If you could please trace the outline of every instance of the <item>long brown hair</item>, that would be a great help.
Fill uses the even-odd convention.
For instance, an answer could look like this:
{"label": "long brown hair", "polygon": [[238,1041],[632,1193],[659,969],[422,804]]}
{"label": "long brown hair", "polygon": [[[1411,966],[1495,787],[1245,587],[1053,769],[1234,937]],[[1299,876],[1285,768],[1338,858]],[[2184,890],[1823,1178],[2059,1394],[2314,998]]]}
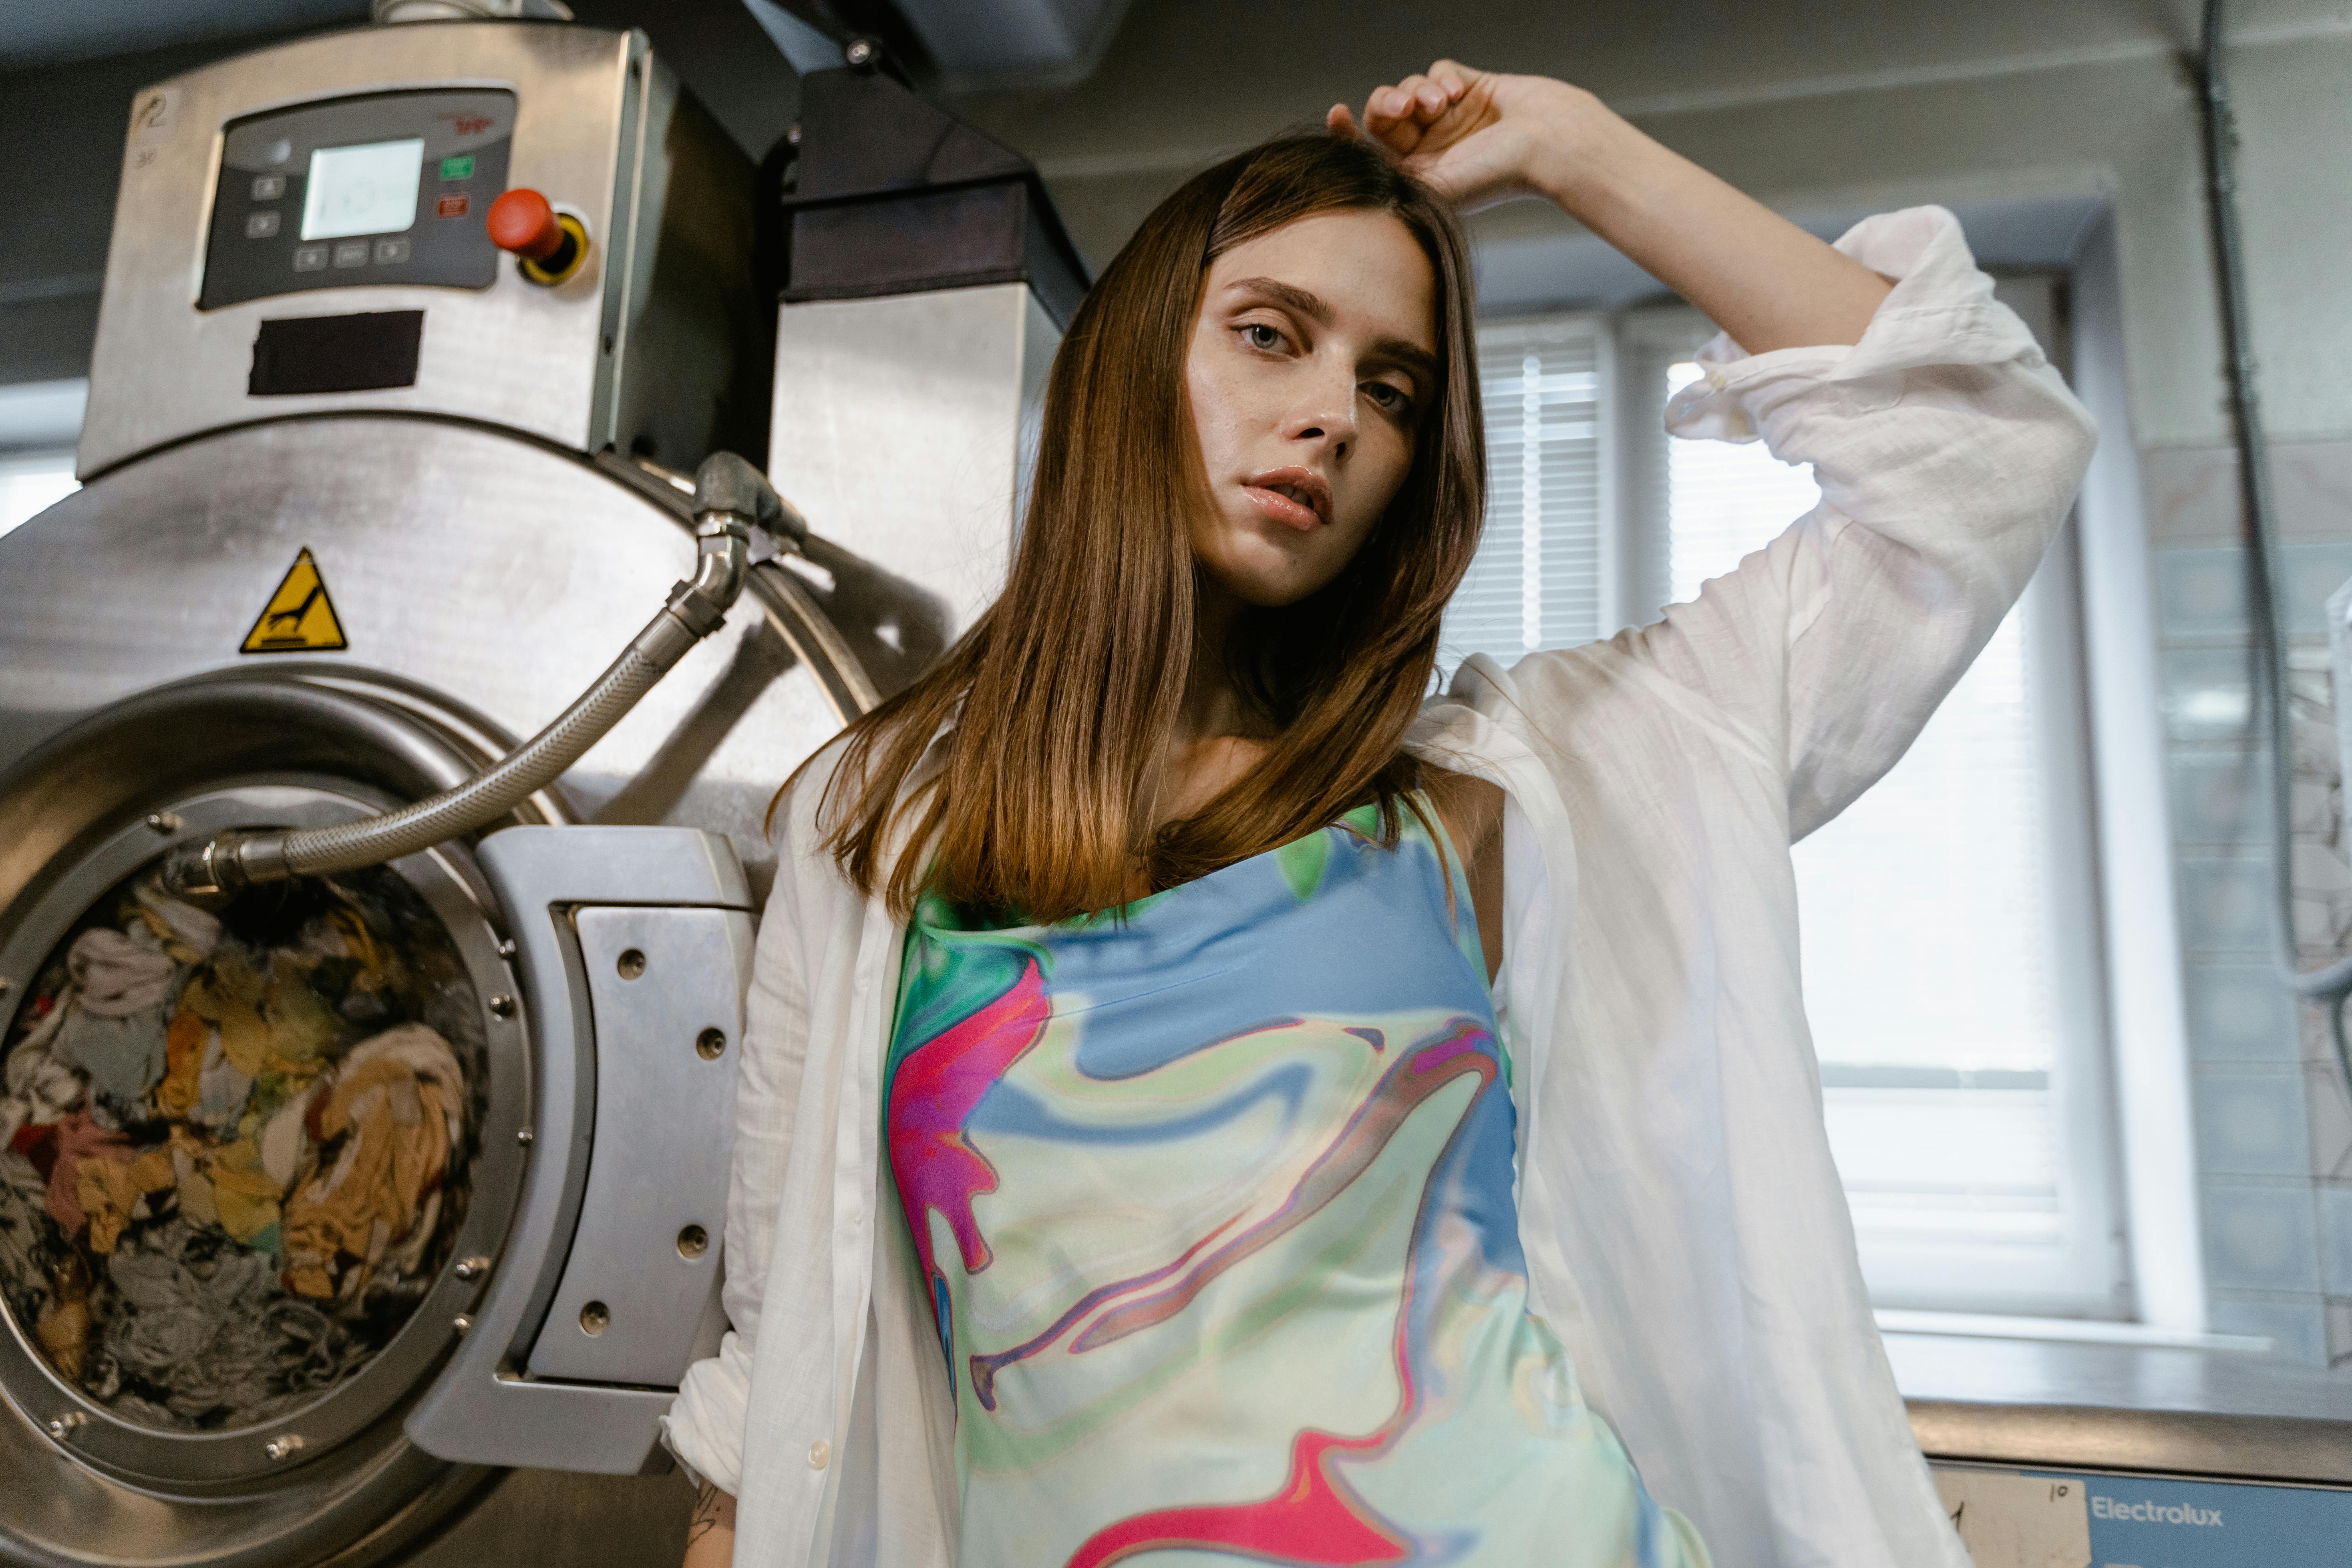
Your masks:
{"label": "long brown hair", "polygon": [[[1339,135],[1291,133],[1227,161],[1190,180],[1146,219],[1085,299],[1052,365],[1031,500],[1003,593],[928,674],[853,723],[818,814],[845,879],[905,918],[928,884],[954,901],[1048,923],[1115,902],[1138,859],[1153,889],[1175,885],[1310,833],[1370,798],[1380,803],[1382,836],[1392,838],[1418,771],[1400,744],[1432,680],[1443,609],[1475,552],[1484,510],[1484,445],[1475,373],[1471,277],[1461,231],[1442,200],[1368,142]],[[1414,459],[1401,489],[1356,555],[1329,584],[1289,607],[1244,612],[1226,656],[1236,682],[1279,730],[1263,760],[1197,814],[1150,831],[1147,799],[1175,723],[1194,654],[1196,570],[1186,527],[1192,508],[1207,503],[1183,374],[1207,268],[1224,251],[1286,224],[1326,211],[1370,209],[1393,214],[1418,240],[1435,271],[1440,382],[1418,425]],[[908,787],[936,737],[951,728],[944,767],[915,790]],[[904,849],[887,866],[895,830],[909,826]]]}

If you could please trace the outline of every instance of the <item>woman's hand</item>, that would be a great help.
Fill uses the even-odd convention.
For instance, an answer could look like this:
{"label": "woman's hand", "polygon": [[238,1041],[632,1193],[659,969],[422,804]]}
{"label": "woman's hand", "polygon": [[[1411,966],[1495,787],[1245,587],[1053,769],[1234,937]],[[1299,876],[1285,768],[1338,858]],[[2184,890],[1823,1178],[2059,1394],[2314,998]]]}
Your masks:
{"label": "woman's hand", "polygon": [[[1371,91],[1360,131],[1387,147],[1407,168],[1466,209],[1522,195],[1545,196],[1696,306],[1752,354],[1786,347],[1856,343],[1889,289],[1887,281],[1655,141],[1582,89],[1548,79],[1486,72],[1442,59],[1423,74]],[[1345,105],[1336,105],[1326,118],[1335,133],[1357,133],[1360,128]]]}
{"label": "woman's hand", "polygon": [[1333,105],[1326,122],[1337,133],[1360,132],[1390,148],[1407,168],[1466,211],[1517,196],[1536,195],[1562,199],[1571,177],[1579,132],[1607,111],[1591,93],[1555,79],[1481,71],[1451,60],[1442,60],[1397,84],[1375,89],[1368,97],[1360,127],[1345,104]]}

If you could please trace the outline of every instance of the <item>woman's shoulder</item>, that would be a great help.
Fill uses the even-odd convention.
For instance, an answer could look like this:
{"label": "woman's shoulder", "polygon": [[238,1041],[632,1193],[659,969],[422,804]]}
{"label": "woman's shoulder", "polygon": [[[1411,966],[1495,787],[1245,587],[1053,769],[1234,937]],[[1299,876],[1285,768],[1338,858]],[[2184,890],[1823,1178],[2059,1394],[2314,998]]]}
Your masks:
{"label": "woman's shoulder", "polygon": [[1487,847],[1499,840],[1507,798],[1503,790],[1492,782],[1431,763],[1423,764],[1423,788],[1454,845],[1456,853],[1466,864],[1479,860]]}

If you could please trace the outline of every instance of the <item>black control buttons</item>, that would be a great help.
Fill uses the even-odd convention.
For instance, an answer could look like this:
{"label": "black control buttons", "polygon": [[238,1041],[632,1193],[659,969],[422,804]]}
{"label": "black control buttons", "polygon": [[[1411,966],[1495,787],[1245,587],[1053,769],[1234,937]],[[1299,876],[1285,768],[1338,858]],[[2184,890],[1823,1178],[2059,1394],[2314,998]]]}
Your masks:
{"label": "black control buttons", "polygon": [[247,115],[223,124],[196,307],[203,310],[317,290],[488,289],[499,282],[505,260],[486,229],[485,210],[505,187],[516,97],[509,89],[405,89],[311,100]]}
{"label": "black control buttons", "polygon": [[412,240],[404,236],[370,240],[362,238],[338,242],[331,247],[325,243],[299,245],[292,252],[292,270],[304,273],[326,270],[331,264],[339,270],[366,267],[371,261],[382,267],[409,263],[413,253]]}

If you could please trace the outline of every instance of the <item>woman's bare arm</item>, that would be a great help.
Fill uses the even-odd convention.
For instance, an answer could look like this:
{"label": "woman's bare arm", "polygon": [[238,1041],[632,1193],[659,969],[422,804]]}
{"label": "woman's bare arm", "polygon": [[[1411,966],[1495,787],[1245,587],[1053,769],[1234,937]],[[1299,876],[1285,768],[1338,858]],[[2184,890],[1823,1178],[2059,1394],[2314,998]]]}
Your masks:
{"label": "woman's bare arm", "polygon": [[733,1556],[737,1499],[707,1481],[698,1490],[696,1504],[688,1527],[682,1568],[730,1568]]}
{"label": "woman's bare arm", "polygon": [[[1371,92],[1361,129],[1402,156],[1406,166],[1467,209],[1523,195],[1549,198],[1703,311],[1751,354],[1786,347],[1856,343],[1890,287],[1886,280],[1641,132],[1586,90],[1549,79],[1482,71],[1444,59],[1423,74]],[[1340,104],[1328,117],[1335,131],[1355,129],[1354,117]]]}
{"label": "woman's bare arm", "polygon": [[1485,780],[1431,766],[1423,774],[1427,791],[1463,865],[1480,935],[1489,984],[1497,977],[1504,957],[1504,795],[1499,787]]}

